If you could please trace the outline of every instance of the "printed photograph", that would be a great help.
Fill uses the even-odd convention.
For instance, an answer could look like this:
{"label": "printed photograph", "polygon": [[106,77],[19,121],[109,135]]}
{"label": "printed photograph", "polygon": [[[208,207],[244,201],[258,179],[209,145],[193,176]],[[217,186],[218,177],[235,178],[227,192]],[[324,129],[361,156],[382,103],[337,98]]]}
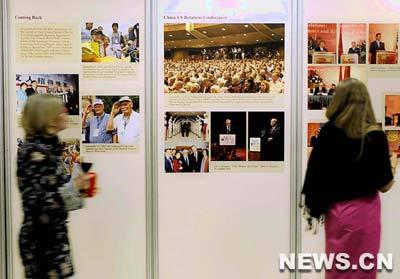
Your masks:
{"label": "printed photograph", "polygon": [[196,144],[189,144],[185,145],[183,144],[179,145],[171,143],[166,143],[164,153],[164,171],[167,173],[209,173],[209,142],[204,142],[198,143],[197,141]]}
{"label": "printed photograph", "polygon": [[385,117],[384,128],[387,129],[400,129],[400,92],[399,94],[395,94],[389,93],[390,94],[385,94],[385,109],[384,107]]}
{"label": "printed photograph", "polygon": [[338,45],[339,63],[344,64],[365,64],[367,55],[366,48],[367,28],[367,24],[339,24],[339,40]]}
{"label": "printed photograph", "polygon": [[165,172],[209,172],[209,113],[205,112],[192,112],[165,112],[164,117],[164,142],[165,140],[164,168]]}
{"label": "printed photograph", "polygon": [[246,161],[246,112],[211,112],[211,161]]}
{"label": "printed photograph", "polygon": [[400,131],[396,130],[389,130],[385,132],[388,141],[389,149],[390,151],[395,153],[397,154],[397,158],[400,158]]}
{"label": "printed photograph", "polygon": [[368,40],[369,46],[369,64],[398,64],[398,40],[399,24],[369,24],[369,36]]}
{"label": "printed photograph", "polygon": [[29,96],[36,94],[52,94],[57,96],[62,100],[66,107],[68,114],[73,115],[79,115],[79,78],[77,74],[16,74],[17,113],[21,115]]}
{"label": "printed photograph", "polygon": [[131,22],[133,23],[109,22],[85,22],[81,27],[81,38],[82,62],[139,62],[139,23]]}
{"label": "printed photograph", "polygon": [[285,70],[284,59],[284,48],[285,28],[284,24],[243,23],[221,24],[178,23],[178,24],[164,24],[164,93],[262,93],[279,94],[284,93]]}
{"label": "printed photograph", "polygon": [[110,144],[112,143],[130,145],[138,145],[140,138],[140,129],[141,121],[139,107],[139,96],[82,96],[82,143],[89,144]]}
{"label": "printed photograph", "polygon": [[248,133],[249,137],[248,142],[249,149],[248,154],[248,161],[284,161],[284,112],[249,112],[248,119]]}
{"label": "printed photograph", "polygon": [[367,71],[364,67],[350,66],[309,66],[308,69],[308,110],[319,110],[326,109],[329,105],[333,98],[335,94],[337,85],[340,81],[351,77],[356,78],[366,83],[367,81]]}
{"label": "printed photograph", "polygon": [[318,141],[318,139],[322,126],[326,123],[308,123],[307,136],[307,147],[312,148],[314,148]]}
{"label": "printed photograph", "polygon": [[[57,149],[61,150],[60,151],[60,160],[64,169],[66,173],[69,177],[74,176],[82,172],[80,162],[81,164],[81,155],[80,140],[77,138],[60,138]],[[23,144],[24,140],[25,139],[17,138],[17,149]]]}
{"label": "printed photograph", "polygon": [[337,38],[336,34],[337,30],[337,24],[315,23],[308,23],[308,64],[336,64],[337,57],[336,56]]}

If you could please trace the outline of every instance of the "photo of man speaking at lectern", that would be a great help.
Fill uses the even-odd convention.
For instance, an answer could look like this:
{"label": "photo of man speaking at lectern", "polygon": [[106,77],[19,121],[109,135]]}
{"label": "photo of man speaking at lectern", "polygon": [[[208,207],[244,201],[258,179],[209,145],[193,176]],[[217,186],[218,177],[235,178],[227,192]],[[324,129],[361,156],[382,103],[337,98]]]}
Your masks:
{"label": "photo of man speaking at lectern", "polygon": [[398,56],[397,43],[398,45],[398,32],[399,24],[369,24],[369,44],[370,64],[397,64]]}
{"label": "photo of man speaking at lectern", "polygon": [[367,24],[344,24],[340,23],[339,26],[338,53],[339,59],[339,63],[344,64],[366,64],[366,48],[367,28]]}
{"label": "photo of man speaking at lectern", "polygon": [[249,140],[249,150],[248,155],[249,161],[284,161],[284,112],[249,112]]}
{"label": "photo of man speaking at lectern", "polygon": [[246,112],[211,112],[211,137],[212,141],[211,156],[212,161],[246,161]]}
{"label": "photo of man speaking at lectern", "polygon": [[336,40],[337,42],[336,34],[337,24],[313,23],[308,23],[308,64],[336,64]]}

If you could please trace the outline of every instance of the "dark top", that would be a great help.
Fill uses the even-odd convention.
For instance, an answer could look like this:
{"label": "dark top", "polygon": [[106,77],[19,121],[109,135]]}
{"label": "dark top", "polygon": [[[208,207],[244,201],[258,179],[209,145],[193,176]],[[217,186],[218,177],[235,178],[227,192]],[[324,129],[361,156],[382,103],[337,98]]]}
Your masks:
{"label": "dark top", "polygon": [[380,188],[388,184],[393,178],[389,155],[388,143],[384,132],[380,131],[371,131],[365,136],[363,150],[360,157],[362,139],[352,139],[347,136],[343,129],[337,128],[329,121],[322,128],[316,145],[313,149],[310,156],[304,184],[302,192],[305,196],[305,205],[310,211],[310,215],[317,218],[326,212],[331,204],[338,201],[347,201],[371,195],[375,193]]}
{"label": "dark top", "polygon": [[19,243],[20,253],[25,269],[25,278],[69,278],[74,273],[71,259],[67,228],[67,221],[68,213],[61,195],[59,192],[61,187],[69,181],[60,158],[60,149],[57,137],[50,138],[36,137],[25,141],[18,150],[17,172],[19,189],[21,194],[23,206],[24,218],[19,238]]}

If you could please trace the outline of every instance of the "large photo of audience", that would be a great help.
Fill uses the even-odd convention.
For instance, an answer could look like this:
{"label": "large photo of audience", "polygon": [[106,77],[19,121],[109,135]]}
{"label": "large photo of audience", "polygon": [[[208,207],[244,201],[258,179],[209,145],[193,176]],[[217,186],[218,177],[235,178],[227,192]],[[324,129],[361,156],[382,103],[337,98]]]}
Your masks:
{"label": "large photo of audience", "polygon": [[246,112],[211,112],[211,161],[246,161],[246,133],[247,129],[246,120]]}
{"label": "large photo of audience", "polygon": [[202,111],[189,111],[181,112],[165,112],[164,117],[164,141],[165,145],[164,156],[164,169],[166,173],[179,172],[185,173],[196,172],[209,172],[209,113]]}
{"label": "large photo of audience", "polygon": [[81,28],[81,40],[82,62],[139,62],[139,23],[104,22],[85,22]]}
{"label": "large photo of audience", "polygon": [[285,35],[284,24],[211,24],[181,23],[177,24],[164,24],[164,93],[251,93],[280,94],[285,93],[284,39]]}
{"label": "large photo of audience", "polygon": [[79,115],[79,78],[77,74],[16,74],[16,85],[17,113],[21,114],[29,97],[30,96],[36,94],[52,94],[59,97],[63,102],[69,115]]}
{"label": "large photo of audience", "polygon": [[248,156],[249,161],[284,161],[284,125],[285,121],[284,116],[284,112],[249,112],[248,119],[248,124],[249,146],[251,146],[251,142],[259,141],[259,149],[253,150],[249,149]]}
{"label": "large photo of audience", "polygon": [[82,142],[86,144],[113,144],[138,145],[140,139],[141,121],[139,109],[139,96],[82,96]]}

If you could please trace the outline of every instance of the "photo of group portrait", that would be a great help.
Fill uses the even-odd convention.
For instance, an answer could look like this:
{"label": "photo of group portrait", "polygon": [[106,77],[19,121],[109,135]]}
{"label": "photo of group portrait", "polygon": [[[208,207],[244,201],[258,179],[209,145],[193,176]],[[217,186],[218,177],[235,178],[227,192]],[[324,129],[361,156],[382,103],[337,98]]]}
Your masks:
{"label": "photo of group portrait", "polygon": [[284,87],[285,79],[284,48],[285,28],[284,24],[242,23],[221,24],[199,23],[176,23],[164,25],[164,93],[252,93],[281,94],[285,91]]}
{"label": "photo of group portrait", "polygon": [[166,143],[164,153],[164,171],[167,173],[209,173],[209,145],[206,141],[202,143],[200,143],[189,145],[179,145]]}
{"label": "photo of group portrait", "polygon": [[248,112],[248,136],[249,134],[248,143],[249,147],[248,156],[248,161],[284,161],[284,112]]}
{"label": "photo of group portrait", "polygon": [[307,87],[308,110],[326,110],[336,93],[336,86],[340,81],[351,77],[356,78],[365,82],[367,81],[367,71],[364,67],[358,66],[336,66],[321,65],[316,66],[308,66]]}
{"label": "photo of group portrait", "polygon": [[16,74],[16,85],[17,113],[21,114],[29,97],[35,94],[52,94],[60,98],[63,102],[66,108],[66,112],[70,115],[79,115],[79,76],[76,74]]}
{"label": "photo of group portrait", "polygon": [[308,23],[308,64],[336,64],[337,62],[337,23]]}
{"label": "photo of group portrait", "polygon": [[81,28],[81,40],[82,62],[139,62],[139,23],[104,22],[85,22]]}
{"label": "photo of group portrait", "polygon": [[398,64],[398,48],[399,24],[369,24],[369,34],[368,38],[369,46],[369,64]]}
{"label": "photo of group portrait", "polygon": [[246,161],[246,123],[246,112],[211,112],[211,161]]}
{"label": "photo of group portrait", "polygon": [[338,28],[339,28],[338,52],[339,56],[339,63],[344,64],[365,64],[367,55],[366,45],[367,31],[367,24],[344,24],[340,23]]}
{"label": "photo of group portrait", "polygon": [[82,143],[89,144],[111,144],[138,145],[140,139],[141,121],[139,109],[139,96],[82,96]]}

